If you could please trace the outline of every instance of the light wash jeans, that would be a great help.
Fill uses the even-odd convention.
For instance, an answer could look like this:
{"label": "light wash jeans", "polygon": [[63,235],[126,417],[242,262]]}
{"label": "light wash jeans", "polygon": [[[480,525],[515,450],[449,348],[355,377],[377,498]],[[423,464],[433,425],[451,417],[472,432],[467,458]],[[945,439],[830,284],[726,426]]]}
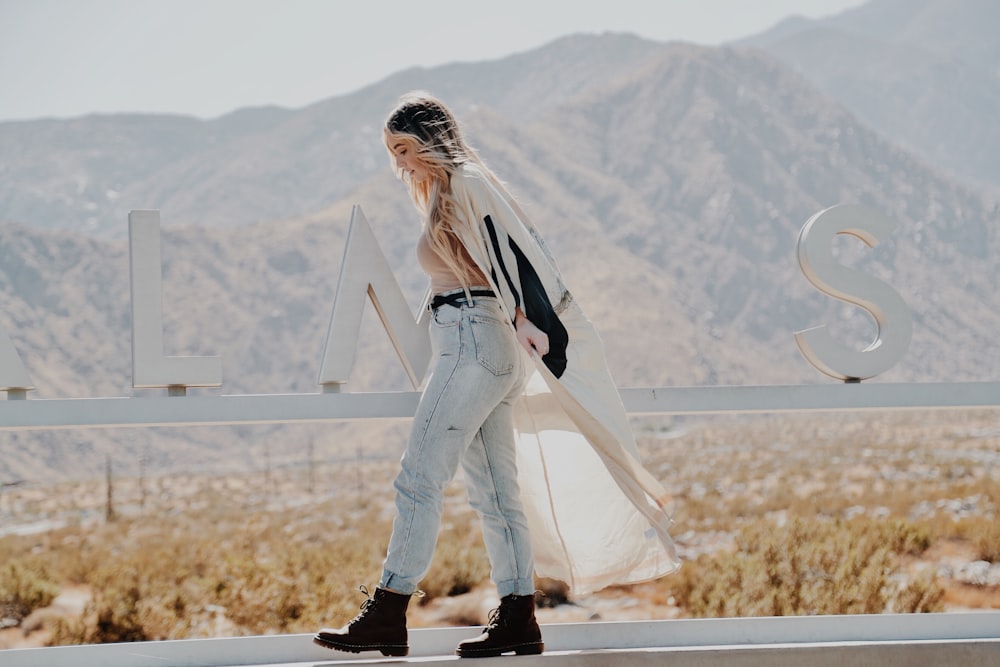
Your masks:
{"label": "light wash jeans", "polygon": [[509,594],[528,595],[534,591],[533,560],[528,529],[517,481],[512,407],[523,388],[524,355],[495,298],[473,296],[473,306],[460,302],[439,307],[433,314],[431,337],[435,360],[434,372],[422,394],[395,484],[397,510],[379,587],[411,595],[429,568],[439,532],[444,488],[455,475],[460,460],[465,471],[470,503],[482,519],[484,541],[491,564],[491,577],[501,598]]}

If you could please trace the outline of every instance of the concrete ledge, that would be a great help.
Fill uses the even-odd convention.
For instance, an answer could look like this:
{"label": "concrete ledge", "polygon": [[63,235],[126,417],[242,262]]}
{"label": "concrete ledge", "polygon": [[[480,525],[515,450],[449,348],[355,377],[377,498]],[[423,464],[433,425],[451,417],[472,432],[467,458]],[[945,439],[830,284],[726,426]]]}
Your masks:
{"label": "concrete ledge", "polygon": [[[542,656],[518,656],[516,666],[544,665],[669,665],[673,667],[718,665],[763,666],[806,665],[813,667],[853,665],[953,665],[993,667],[1000,664],[1000,612],[945,614],[744,618],[543,625],[546,653]],[[423,665],[455,664],[454,648],[461,640],[477,635],[479,628],[414,629],[410,634],[411,653],[407,659],[382,658],[379,653],[349,654],[327,650],[312,643],[310,634],[93,645],[0,651],[0,663],[5,667],[77,667],[84,664],[105,667],[234,667],[251,666],[285,667],[322,664],[370,664],[374,662],[411,662]],[[490,664],[493,659],[478,659],[475,664]]]}
{"label": "concrete ledge", "polygon": [[[992,640],[964,640],[933,642],[845,643],[796,644],[756,646],[658,648],[552,652],[541,656],[519,657],[515,667],[545,666],[588,667],[661,667],[665,665],[672,667],[824,667],[876,666],[881,667],[912,667],[925,665],[937,667],[995,667],[1000,664],[1000,639]],[[418,663],[422,665],[454,665],[451,659]]]}

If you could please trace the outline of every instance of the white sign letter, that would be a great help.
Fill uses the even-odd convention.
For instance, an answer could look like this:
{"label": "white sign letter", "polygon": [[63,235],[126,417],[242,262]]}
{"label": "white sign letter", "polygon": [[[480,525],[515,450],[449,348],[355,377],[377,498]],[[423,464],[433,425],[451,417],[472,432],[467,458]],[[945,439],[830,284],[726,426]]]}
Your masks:
{"label": "white sign letter", "polygon": [[348,379],[354,364],[357,344],[366,296],[370,298],[414,388],[419,388],[430,362],[431,350],[427,326],[429,321],[427,308],[423,308],[416,319],[411,313],[389,264],[359,206],[354,205],[352,214],[318,381],[327,391],[337,391]]}
{"label": "white sign letter", "polygon": [[869,247],[877,246],[880,238],[890,236],[893,226],[892,221],[874,210],[859,205],[838,205],[820,212],[809,219],[800,232],[798,240],[798,260],[802,271],[811,284],[828,295],[864,308],[874,317],[877,327],[876,339],[864,350],[853,350],[834,340],[823,325],[795,333],[795,339],[801,352],[812,365],[829,376],[846,381],[856,381],[872,377],[891,368],[904,356],[910,342],[912,331],[911,314],[902,297],[890,286],[877,278],[846,267],[836,262],[832,253],[832,241],[837,234],[847,234],[858,238]]}
{"label": "white sign letter", "polygon": [[159,211],[133,211],[129,212],[130,284],[131,289],[133,388],[204,386],[221,386],[221,362],[219,357],[168,357],[164,355],[162,301],[162,284]]}

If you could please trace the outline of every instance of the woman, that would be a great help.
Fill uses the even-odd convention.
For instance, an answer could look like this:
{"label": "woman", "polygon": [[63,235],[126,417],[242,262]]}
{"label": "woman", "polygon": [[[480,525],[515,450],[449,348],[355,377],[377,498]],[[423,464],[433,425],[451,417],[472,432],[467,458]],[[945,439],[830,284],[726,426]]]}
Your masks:
{"label": "woman", "polygon": [[321,629],[314,640],[325,647],[356,652],[371,650],[398,656],[408,654],[405,614],[409,599],[430,565],[440,522],[443,490],[462,462],[472,507],[480,514],[492,578],[502,601],[481,636],[461,643],[456,652],[463,657],[542,653],[544,644],[534,614],[534,573],[563,580],[579,592],[656,578],[679,566],[668,532],[667,493],[639,464],[635,442],[595,330],[566,289],[551,255],[515,200],[464,139],[454,115],[437,98],[412,92],[392,111],[384,127],[384,142],[425,223],[416,254],[431,283],[431,337],[436,361],[418,407],[395,486],[397,511],[379,585],[355,619],[341,629]]}

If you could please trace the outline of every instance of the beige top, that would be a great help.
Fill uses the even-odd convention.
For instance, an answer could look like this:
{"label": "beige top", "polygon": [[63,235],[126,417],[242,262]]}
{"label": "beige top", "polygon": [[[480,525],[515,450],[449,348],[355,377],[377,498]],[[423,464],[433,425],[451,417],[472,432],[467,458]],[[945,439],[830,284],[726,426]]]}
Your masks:
{"label": "beige top", "polygon": [[[426,230],[419,238],[417,245],[417,259],[423,271],[430,277],[432,294],[440,294],[463,288],[462,281],[448,266],[440,256],[431,248]],[[488,284],[485,278],[463,245],[461,253],[464,266],[467,267],[466,278],[469,286],[480,286]]]}

